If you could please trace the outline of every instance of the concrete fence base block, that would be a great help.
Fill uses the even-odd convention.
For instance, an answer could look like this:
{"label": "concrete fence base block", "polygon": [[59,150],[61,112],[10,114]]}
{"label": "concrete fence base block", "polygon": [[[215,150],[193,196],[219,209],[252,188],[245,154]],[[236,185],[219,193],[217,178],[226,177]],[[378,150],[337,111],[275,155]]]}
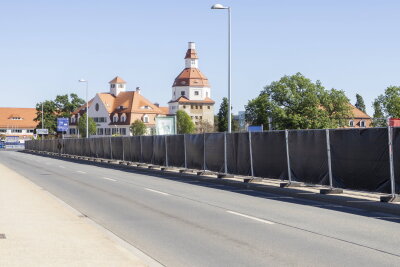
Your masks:
{"label": "concrete fence base block", "polygon": [[380,198],[380,202],[392,203],[393,202],[400,202],[400,196],[396,194],[395,196],[389,195],[381,196]]}
{"label": "concrete fence base block", "polygon": [[193,173],[193,170],[185,169],[180,169],[179,172],[182,173]]}
{"label": "concrete fence base block", "polygon": [[161,171],[171,171],[172,169],[173,168],[165,167],[161,167],[161,169],[160,167]]}
{"label": "concrete fence base block", "polygon": [[113,164],[119,164],[119,161],[113,160],[108,160],[108,163]]}
{"label": "concrete fence base block", "polygon": [[197,171],[197,175],[214,175],[215,173],[208,171],[203,171],[205,170],[201,171]]}
{"label": "concrete fence base block", "polygon": [[148,164],[140,163],[136,165],[138,166],[136,167],[146,167],[147,165]]}
{"label": "concrete fence base block", "polygon": [[154,165],[149,165],[148,167],[149,169],[153,169],[160,168],[160,166]]}
{"label": "concrete fence base block", "polygon": [[341,194],[343,193],[343,189],[337,188],[323,188],[325,189],[320,189],[320,194],[330,195],[331,194]]}
{"label": "concrete fence base block", "polygon": [[262,180],[262,178],[256,178],[252,177],[254,178],[247,178],[243,179],[244,184],[245,183],[256,182],[261,182]]}
{"label": "concrete fence base block", "polygon": [[218,173],[217,176],[217,178],[223,179],[224,178],[234,178],[234,175],[222,173]]}
{"label": "concrete fence base block", "polygon": [[280,187],[282,188],[289,187],[301,187],[302,185],[301,183],[297,182],[282,182],[284,183],[280,183]]}

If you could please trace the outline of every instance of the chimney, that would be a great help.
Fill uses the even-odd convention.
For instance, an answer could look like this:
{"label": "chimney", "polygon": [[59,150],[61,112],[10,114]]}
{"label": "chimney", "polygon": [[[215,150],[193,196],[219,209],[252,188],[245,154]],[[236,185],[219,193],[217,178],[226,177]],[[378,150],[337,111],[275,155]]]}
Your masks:
{"label": "chimney", "polygon": [[155,106],[159,107],[159,103],[154,103]]}
{"label": "chimney", "polygon": [[136,87],[136,92],[139,94],[141,94],[141,90],[140,87]]}

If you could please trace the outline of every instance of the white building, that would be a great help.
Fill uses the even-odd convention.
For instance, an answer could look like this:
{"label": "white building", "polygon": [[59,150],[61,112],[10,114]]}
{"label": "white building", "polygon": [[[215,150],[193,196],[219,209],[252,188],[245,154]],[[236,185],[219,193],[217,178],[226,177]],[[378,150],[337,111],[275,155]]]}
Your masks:
{"label": "white building", "polygon": [[[168,114],[168,107],[160,107],[156,104],[154,104],[141,95],[141,91],[138,86],[135,91],[127,91],[126,82],[121,78],[117,76],[113,80],[109,82],[110,87],[108,93],[98,93],[94,98],[89,101],[89,118],[93,118],[97,126],[97,131],[96,136],[106,136],[115,135],[130,136],[130,125],[136,120],[142,120],[149,130],[155,127],[155,118],[160,115],[163,116]],[[78,135],[77,122],[86,111],[86,104],[76,110],[72,115],[70,119],[70,128],[69,135]]]}

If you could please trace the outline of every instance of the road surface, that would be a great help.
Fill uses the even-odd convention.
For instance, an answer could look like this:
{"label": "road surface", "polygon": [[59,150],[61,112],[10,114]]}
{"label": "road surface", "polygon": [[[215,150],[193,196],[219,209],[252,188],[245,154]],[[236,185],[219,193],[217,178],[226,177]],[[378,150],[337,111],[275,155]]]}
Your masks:
{"label": "road surface", "polygon": [[162,264],[168,266],[357,266],[400,266],[400,219],[393,216],[323,203],[315,202],[209,183],[186,177],[176,177],[172,174],[152,174],[145,171],[126,170],[115,168],[109,168],[11,151],[1,151],[0,162],[24,176],[100,224]]}

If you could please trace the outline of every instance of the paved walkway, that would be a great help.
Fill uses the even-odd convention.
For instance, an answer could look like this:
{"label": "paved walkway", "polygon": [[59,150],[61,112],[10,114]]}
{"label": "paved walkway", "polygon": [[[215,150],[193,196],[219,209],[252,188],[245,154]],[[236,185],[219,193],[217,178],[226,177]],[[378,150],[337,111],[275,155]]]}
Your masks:
{"label": "paved walkway", "polygon": [[140,252],[135,253],[133,249],[107,232],[87,218],[78,215],[80,214],[33,183],[4,166],[0,164],[0,266],[108,266],[147,266],[146,259],[139,258]]}

